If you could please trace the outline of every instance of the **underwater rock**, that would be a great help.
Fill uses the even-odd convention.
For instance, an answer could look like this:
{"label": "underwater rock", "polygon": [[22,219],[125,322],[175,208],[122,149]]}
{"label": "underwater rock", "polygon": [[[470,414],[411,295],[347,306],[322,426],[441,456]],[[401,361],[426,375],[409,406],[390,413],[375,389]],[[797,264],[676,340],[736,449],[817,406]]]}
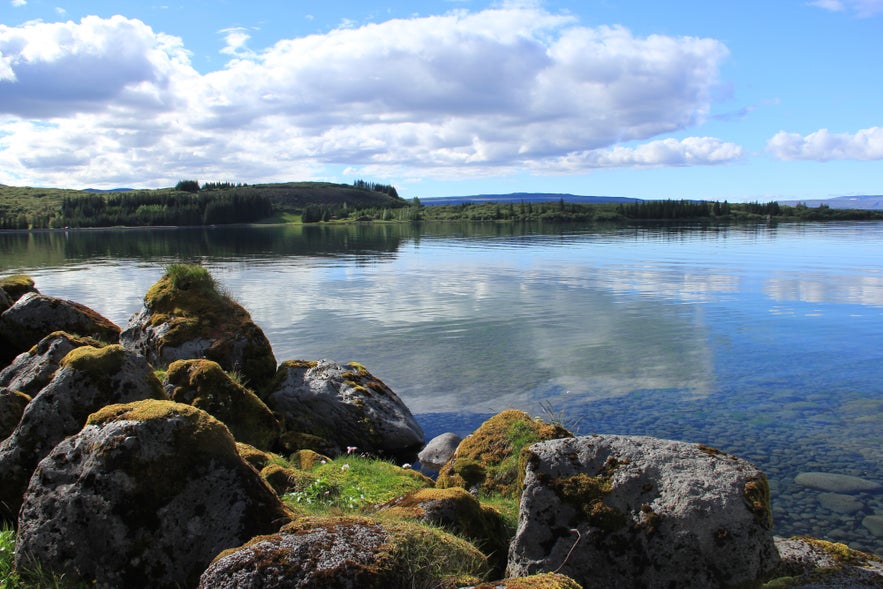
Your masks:
{"label": "underwater rock", "polygon": [[819,472],[804,472],[799,474],[795,478],[795,482],[800,485],[818,490],[844,494],[872,491],[877,491],[883,489],[883,485],[854,476],[831,473]]}
{"label": "underwater rock", "polygon": [[335,445],[337,455],[349,447],[365,452],[411,461],[425,441],[422,429],[400,398],[386,385],[357,363],[341,364],[326,360],[316,361],[287,361],[282,363],[266,396],[266,404],[283,419],[285,430],[315,436]]}
{"label": "underwater rock", "polygon": [[290,520],[290,514],[253,468],[243,461],[227,428],[207,413],[191,406],[167,401],[150,400],[107,407],[90,416],[83,430],[63,441],[39,464],[28,486],[21,512],[16,553],[16,567],[34,568],[104,587],[194,587],[211,560],[225,549],[238,546],[256,535],[272,533]]}
{"label": "underwater rock", "polygon": [[871,532],[874,536],[883,538],[883,515],[879,514],[875,515],[870,515],[863,518],[862,525]]}
{"label": "underwater rock", "polygon": [[769,490],[764,474],[748,462],[706,446],[639,436],[595,436],[541,442],[529,448],[517,532],[510,548],[508,574],[517,576],[544,571],[561,571],[587,588],[648,587],[710,588],[754,584],[776,565],[777,555],[773,542]]}
{"label": "underwater rock", "polygon": [[819,502],[821,506],[829,510],[839,513],[853,513],[864,509],[864,504],[853,496],[829,492],[819,494]]}

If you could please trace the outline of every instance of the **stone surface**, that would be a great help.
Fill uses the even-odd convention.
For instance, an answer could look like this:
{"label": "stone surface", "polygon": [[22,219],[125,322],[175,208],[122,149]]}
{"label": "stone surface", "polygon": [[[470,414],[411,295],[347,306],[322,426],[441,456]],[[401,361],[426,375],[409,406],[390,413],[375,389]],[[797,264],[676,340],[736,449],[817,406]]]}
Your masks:
{"label": "stone surface", "polygon": [[439,470],[453,455],[462,440],[457,434],[448,432],[439,435],[430,440],[422,450],[418,454],[418,459],[421,465],[433,470]]}
{"label": "stone surface", "polygon": [[26,294],[31,292],[36,293],[40,293],[35,287],[35,283],[33,279],[26,275],[13,275],[0,278],[0,288],[12,303],[16,301]]}
{"label": "stone surface", "polygon": [[820,493],[818,497],[820,505],[829,510],[839,513],[853,513],[864,509],[864,504],[853,496],[835,493]]}
{"label": "stone surface", "polygon": [[362,452],[373,453],[402,460],[412,460],[424,442],[423,431],[401,399],[388,387],[358,363],[342,364],[324,360],[315,362],[299,361],[286,361],[281,365],[266,397],[266,404],[282,419],[284,430],[316,436],[330,443],[338,454],[351,446]]}
{"label": "stone surface", "polygon": [[540,574],[508,579],[480,584],[467,589],[583,589],[577,582],[564,575],[553,573],[542,573]]}
{"label": "stone surface", "polygon": [[300,519],[284,527],[279,533],[255,538],[240,548],[226,551],[217,557],[201,578],[199,587],[203,589],[240,589],[244,588],[279,589],[305,589],[317,587],[336,589],[415,587],[451,587],[450,580],[467,575],[475,577],[484,573],[486,562],[480,552],[465,541],[440,531],[408,523],[352,517],[315,517]]}
{"label": "stone surface", "polygon": [[144,307],[131,318],[120,336],[120,342],[128,349],[144,355],[152,365],[164,368],[176,360],[199,359],[203,358],[217,362],[225,371],[239,374],[243,384],[262,395],[263,388],[275,374],[276,362],[271,346],[262,330],[253,322],[249,313],[240,305],[220,292],[208,272],[196,266],[196,270],[181,273],[183,277],[174,272],[167,273],[149,289],[144,298]]}
{"label": "stone surface", "polygon": [[479,494],[499,494],[509,497],[520,497],[523,466],[520,462],[522,450],[532,443],[560,438],[572,437],[571,433],[559,425],[549,424],[534,418],[522,411],[508,409],[485,421],[475,432],[463,439],[450,459],[439,471],[437,486],[441,488],[462,487]]}
{"label": "stone surface", "polygon": [[515,576],[547,571],[560,571],[588,588],[617,587],[649,587],[709,588],[753,584],[773,568],[778,560],[772,537],[768,484],[762,471],[742,460],[702,445],[636,436],[588,436],[537,443],[529,448],[518,529],[509,551],[509,574]]}
{"label": "stone surface", "polygon": [[773,589],[869,589],[883,587],[883,560],[876,556],[853,550],[843,544],[832,543],[807,537],[775,538],[775,544],[780,557],[780,563],[770,575],[770,581],[763,586]]}
{"label": "stone surface", "polygon": [[51,380],[61,361],[68,353],[75,348],[87,345],[95,347],[102,347],[102,343],[93,338],[71,335],[65,332],[60,331],[51,333],[42,339],[29,350],[16,357],[12,364],[0,371],[0,386],[5,386],[25,393],[31,396],[35,395]]}
{"label": "stone surface", "polygon": [[239,545],[256,535],[272,533],[289,521],[289,513],[256,472],[242,460],[226,427],[206,413],[191,406],[167,401],[152,400],[106,407],[91,416],[83,430],[63,441],[39,464],[30,482],[20,514],[16,566],[38,566],[45,572],[65,575],[66,581],[80,579],[101,587],[194,587],[211,560],[223,550]]}
{"label": "stone surface", "polygon": [[883,538],[883,515],[878,514],[876,515],[870,515],[863,518],[862,525],[867,529],[875,536],[879,538]]}
{"label": "stone surface", "polygon": [[173,401],[192,405],[207,412],[227,425],[236,440],[264,450],[273,450],[280,433],[280,424],[266,405],[252,392],[236,382],[215,362],[208,360],[182,360],[171,363],[166,374],[165,391]]}
{"label": "stone surface", "polygon": [[12,361],[15,356],[28,350],[46,336],[57,331],[64,331],[71,334],[93,337],[107,343],[116,343],[119,338],[120,328],[104,317],[84,305],[75,302],[30,292],[22,296],[15,304],[0,315],[0,342],[8,357],[0,358],[0,365],[5,365]]}
{"label": "stone surface", "polygon": [[8,437],[15,429],[19,423],[26,407],[30,401],[31,397],[19,391],[2,387],[0,390],[0,442]]}
{"label": "stone surface", "polygon": [[15,430],[0,445],[0,516],[3,520],[15,522],[23,493],[37,463],[49,453],[64,438],[77,432],[82,428],[90,414],[110,404],[146,399],[165,399],[162,387],[144,358],[124,350],[117,344],[99,348],[85,346],[76,348],[66,355],[52,380],[28,404]]}
{"label": "stone surface", "polygon": [[877,491],[883,489],[883,484],[853,476],[833,473],[817,472],[805,472],[798,474],[795,478],[795,482],[800,485],[818,490],[844,494],[872,491]]}

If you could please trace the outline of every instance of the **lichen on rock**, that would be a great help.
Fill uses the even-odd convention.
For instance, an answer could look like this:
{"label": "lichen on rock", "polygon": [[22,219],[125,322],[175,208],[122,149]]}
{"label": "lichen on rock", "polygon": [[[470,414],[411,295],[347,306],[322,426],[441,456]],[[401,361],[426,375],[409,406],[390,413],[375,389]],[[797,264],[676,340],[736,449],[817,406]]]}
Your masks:
{"label": "lichen on rock", "polygon": [[17,356],[13,362],[0,372],[0,386],[6,386],[23,392],[32,396],[36,394],[49,382],[65,356],[75,348],[84,346],[103,347],[105,344],[92,337],[86,337],[69,334],[63,331],[56,331],[46,336],[42,339],[28,351]]}

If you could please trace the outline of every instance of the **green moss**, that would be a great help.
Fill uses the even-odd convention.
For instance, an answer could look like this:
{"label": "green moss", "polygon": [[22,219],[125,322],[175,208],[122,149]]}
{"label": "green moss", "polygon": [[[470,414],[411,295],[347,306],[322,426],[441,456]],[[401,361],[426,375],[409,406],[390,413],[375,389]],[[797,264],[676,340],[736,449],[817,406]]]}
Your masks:
{"label": "green moss", "polygon": [[581,585],[567,576],[556,573],[541,573],[535,575],[476,585],[473,589],[582,589]]}
{"label": "green moss", "polygon": [[592,526],[608,532],[620,530],[627,525],[627,518],[625,514],[614,508],[607,505],[604,501],[605,497],[610,493],[612,486],[609,476],[602,474],[594,477],[584,473],[579,473],[573,476],[547,480],[547,484],[564,503],[574,507],[584,520]]}
{"label": "green moss", "polygon": [[12,275],[0,278],[0,289],[4,290],[9,297],[15,302],[23,295],[34,290],[35,283],[33,279],[26,275],[18,274],[20,275]]}
{"label": "green moss", "polygon": [[477,488],[480,493],[488,495],[499,494],[515,497],[521,494],[524,458],[520,455],[528,446],[536,442],[574,436],[560,426],[542,422],[521,411],[509,410],[501,413],[484,422],[475,432],[463,440],[451,460],[440,470],[437,485],[441,488],[460,486],[468,489]]}
{"label": "green moss", "polygon": [[68,367],[85,372],[96,377],[105,377],[119,372],[125,360],[126,352],[120,344],[114,344],[103,347],[83,346],[71,350],[60,362],[60,367]]}

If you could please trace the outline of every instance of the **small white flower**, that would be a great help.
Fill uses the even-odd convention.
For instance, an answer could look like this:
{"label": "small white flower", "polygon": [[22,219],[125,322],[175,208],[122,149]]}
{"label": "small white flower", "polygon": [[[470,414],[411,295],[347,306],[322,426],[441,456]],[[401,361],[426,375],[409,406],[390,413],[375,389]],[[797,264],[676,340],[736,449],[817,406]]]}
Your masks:
{"label": "small white flower", "polygon": [[341,467],[341,471],[346,471],[350,469],[350,465],[348,464],[343,464]]}
{"label": "small white flower", "polygon": [[402,466],[402,468],[407,469],[411,468],[412,465],[409,463],[404,463]]}
{"label": "small white flower", "polygon": [[347,446],[347,454],[349,455],[356,451],[357,449],[357,447],[353,446]]}

